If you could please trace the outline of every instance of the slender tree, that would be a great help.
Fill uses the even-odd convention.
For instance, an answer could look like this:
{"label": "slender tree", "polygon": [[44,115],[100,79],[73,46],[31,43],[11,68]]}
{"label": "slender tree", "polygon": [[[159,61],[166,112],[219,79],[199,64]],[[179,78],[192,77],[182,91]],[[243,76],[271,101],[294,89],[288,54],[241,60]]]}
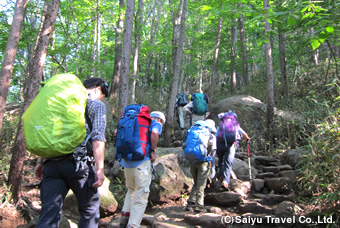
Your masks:
{"label": "slender tree", "polygon": [[1,70],[0,77],[0,136],[2,132],[2,128],[3,118],[5,113],[6,101],[8,94],[8,90],[12,76],[13,69],[17,51],[23,23],[24,19],[24,14],[27,3],[27,0],[17,0],[10,32],[9,35],[4,57]]}
{"label": "slender tree", "polygon": [[[244,19],[244,15],[242,14],[241,13],[238,19],[239,24],[240,42],[241,51],[242,63],[242,76],[244,83],[244,84],[247,88],[249,84],[248,75],[247,58],[246,49],[245,32]],[[242,4],[241,5],[242,7]]]}
{"label": "slender tree", "polygon": [[265,45],[264,43],[265,49],[266,64],[267,80],[267,121],[268,135],[268,139],[272,144],[270,145],[274,145],[273,129],[274,127],[274,76],[273,72],[272,53],[270,36],[270,32],[269,15],[268,11],[269,9],[269,0],[263,0],[264,8],[267,12],[266,11],[265,26]]}
{"label": "slender tree", "polygon": [[131,103],[135,103],[136,93],[136,85],[138,74],[138,67],[139,53],[141,45],[141,37],[143,21],[143,0],[138,0],[138,8],[135,21],[135,44],[133,62],[133,70],[131,88]]}
{"label": "slender tree", "polygon": [[165,145],[169,145],[170,144],[171,136],[171,132],[174,120],[175,101],[178,89],[178,85],[180,72],[180,67],[182,56],[182,50],[184,42],[185,34],[185,16],[187,9],[187,0],[183,0],[182,8],[180,8],[179,13],[181,15],[180,20],[180,30],[178,43],[177,48],[173,47],[173,51],[174,49],[176,54],[174,57],[173,62],[173,75],[174,73],[172,84],[170,96],[168,101],[167,110],[167,121],[165,125]]}
{"label": "slender tree", "polygon": [[[121,12],[118,18],[115,31],[116,32],[115,39],[115,51],[113,75],[110,88],[110,97],[109,99],[114,103],[115,99],[116,100],[120,82],[121,77],[122,53],[122,44],[123,24],[124,24],[123,19],[125,15],[124,9],[125,5],[125,0],[120,0],[119,3],[119,8]],[[113,106],[112,113],[114,113],[115,107],[114,109],[114,104]]]}
{"label": "slender tree", "polygon": [[236,31],[236,23],[234,18],[232,18],[231,27],[231,54],[230,58],[231,64],[230,68],[231,76],[231,89],[232,93],[235,93],[237,88],[237,84],[236,65],[236,52],[237,48],[236,46],[237,42]]}
{"label": "slender tree", "polygon": [[212,75],[212,81],[210,89],[210,102],[212,102],[214,98],[215,85],[217,84],[216,75],[216,66],[218,57],[220,41],[221,41],[222,25],[222,18],[219,19],[219,20],[217,32],[217,36],[215,46],[214,54],[213,58]]}
{"label": "slender tree", "polygon": [[133,18],[134,14],[134,10],[135,0],[127,0],[126,15],[125,14],[124,32],[123,43],[122,56],[122,60],[121,77],[119,95],[119,105],[118,112],[119,110],[119,115],[123,113],[124,109],[128,104],[129,84],[130,63],[130,59],[132,43]]}
{"label": "slender tree", "polygon": [[[42,28],[38,35],[37,40],[36,46],[29,66],[29,70],[27,88],[25,96],[25,100],[23,109],[23,113],[26,110],[38,93],[39,87],[43,73],[49,42],[56,19],[60,3],[60,0],[48,0],[50,1],[45,1],[41,23],[43,23]],[[23,170],[26,148],[22,121],[20,121],[18,126],[17,133],[14,144],[13,148],[11,149],[12,157],[9,173],[9,179],[8,181],[11,186],[11,190],[14,202],[16,202],[20,199],[21,191],[22,170]]]}

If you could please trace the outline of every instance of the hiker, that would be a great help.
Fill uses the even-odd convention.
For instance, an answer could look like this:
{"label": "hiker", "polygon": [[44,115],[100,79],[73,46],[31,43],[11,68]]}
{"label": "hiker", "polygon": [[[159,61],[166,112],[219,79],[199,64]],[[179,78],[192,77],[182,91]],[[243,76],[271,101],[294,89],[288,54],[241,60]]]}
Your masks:
{"label": "hiker", "polygon": [[179,120],[179,125],[182,130],[184,129],[184,117],[185,119],[184,112],[184,108],[183,108],[188,102],[184,93],[179,93],[176,98],[175,108],[176,108],[178,120]]}
{"label": "hiker", "polygon": [[86,138],[91,132],[92,148],[92,154],[89,150],[82,159],[77,160],[82,164],[76,162],[76,152],[79,147],[73,153],[60,157],[49,159],[38,158],[37,164],[34,170],[35,177],[42,180],[40,186],[42,207],[37,225],[38,228],[55,227],[59,227],[61,212],[64,200],[70,188],[78,200],[78,209],[81,217],[78,226],[91,228],[98,227],[98,223],[100,216],[99,208],[100,204],[98,189],[104,182],[104,153],[105,145],[106,109],[104,103],[102,102],[103,98],[108,96],[108,86],[102,78],[88,78],[83,84],[88,91],[87,108],[88,117],[86,119]]}
{"label": "hiker", "polygon": [[156,111],[149,113],[152,120],[149,130],[149,138],[148,142],[150,150],[146,154],[143,160],[128,161],[124,159],[121,160],[121,166],[124,167],[124,171],[126,182],[126,186],[128,190],[125,197],[124,204],[122,210],[120,222],[120,227],[140,227],[147,204],[149,195],[149,188],[151,183],[152,173],[152,165],[156,158],[156,150],[159,138],[161,136],[162,126],[165,122],[165,115],[161,112]]}
{"label": "hiker", "polygon": [[215,122],[209,119],[205,121],[198,120],[195,125],[188,130],[187,135],[184,136],[183,142],[184,156],[189,160],[190,170],[194,182],[187,205],[185,208],[185,210],[197,213],[206,212],[204,205],[204,189],[205,189],[208,176],[213,170],[211,170],[211,163],[212,161],[214,166],[216,147],[216,140],[215,135],[216,131]]}
{"label": "hiker", "polygon": [[191,102],[184,106],[184,111],[190,113],[190,126],[191,126],[198,120],[205,120],[208,115],[209,117],[210,113],[208,111],[208,96],[202,93],[193,93],[191,98]]}
{"label": "hiker", "polygon": [[245,131],[242,129],[237,121],[237,114],[230,110],[228,112],[219,114],[220,123],[216,134],[217,138],[217,147],[218,165],[219,169],[220,177],[222,181],[222,188],[229,190],[230,176],[231,175],[233,162],[235,155],[236,148],[242,136],[244,137],[246,141],[249,141],[250,139]]}

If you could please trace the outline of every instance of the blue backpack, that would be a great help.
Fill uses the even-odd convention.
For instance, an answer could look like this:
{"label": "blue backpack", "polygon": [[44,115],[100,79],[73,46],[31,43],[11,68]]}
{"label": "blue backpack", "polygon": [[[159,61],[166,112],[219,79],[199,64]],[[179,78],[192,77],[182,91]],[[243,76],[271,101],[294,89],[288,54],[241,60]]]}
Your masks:
{"label": "blue backpack", "polygon": [[206,125],[206,121],[197,121],[188,131],[187,136],[185,140],[184,147],[185,147],[184,151],[184,155],[187,160],[189,160],[189,162],[194,163],[200,161],[211,161],[211,157],[209,156],[208,155],[208,144],[211,134],[209,130]]}
{"label": "blue backpack", "polygon": [[179,93],[177,96],[178,101],[177,102],[179,106],[183,106],[187,105],[188,102],[186,98],[184,93]]}
{"label": "blue backpack", "polygon": [[115,143],[116,149],[116,159],[120,161],[123,159],[127,161],[143,160],[145,156],[148,156],[149,148],[148,142],[149,136],[149,129],[151,122],[151,118],[149,112],[149,108],[144,105],[133,104],[126,107],[122,115],[118,124],[117,134]]}

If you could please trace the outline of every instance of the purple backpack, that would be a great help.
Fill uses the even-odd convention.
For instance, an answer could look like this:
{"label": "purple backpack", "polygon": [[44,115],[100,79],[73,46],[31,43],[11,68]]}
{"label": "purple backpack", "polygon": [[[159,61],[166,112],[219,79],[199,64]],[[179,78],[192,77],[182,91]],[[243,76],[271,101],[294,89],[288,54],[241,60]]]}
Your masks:
{"label": "purple backpack", "polygon": [[219,131],[217,137],[217,141],[225,141],[225,144],[231,145],[237,141],[238,130],[240,126],[236,119],[237,115],[234,113],[230,111],[228,112],[219,114],[220,121],[219,126]]}

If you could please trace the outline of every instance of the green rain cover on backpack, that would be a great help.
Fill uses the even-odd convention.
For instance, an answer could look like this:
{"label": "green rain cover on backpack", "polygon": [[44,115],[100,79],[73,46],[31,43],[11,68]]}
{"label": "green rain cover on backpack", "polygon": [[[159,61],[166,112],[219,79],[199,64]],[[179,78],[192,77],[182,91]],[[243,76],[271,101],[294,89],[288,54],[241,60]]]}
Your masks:
{"label": "green rain cover on backpack", "polygon": [[32,153],[45,158],[50,158],[62,156],[73,152],[76,147],[82,142],[86,135],[85,120],[84,112],[85,113],[87,98],[87,91],[78,77],[72,74],[58,74],[49,79],[45,85],[24,113],[22,119],[27,150]]}

